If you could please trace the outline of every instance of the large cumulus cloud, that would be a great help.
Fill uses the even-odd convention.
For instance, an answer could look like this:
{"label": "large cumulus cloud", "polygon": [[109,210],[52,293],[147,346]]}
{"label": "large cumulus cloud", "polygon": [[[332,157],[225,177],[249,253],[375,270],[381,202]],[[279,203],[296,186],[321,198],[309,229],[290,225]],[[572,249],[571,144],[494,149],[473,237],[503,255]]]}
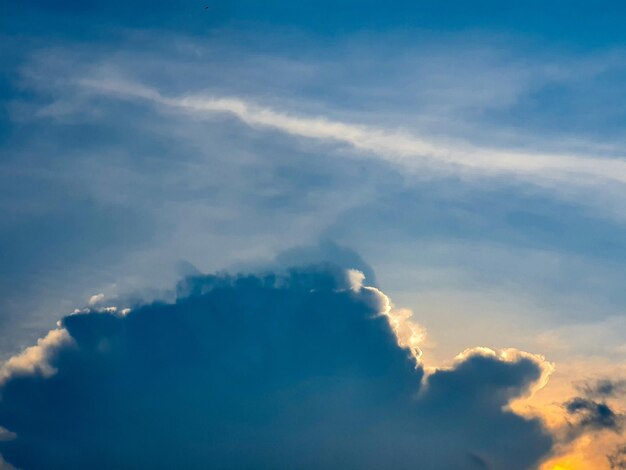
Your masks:
{"label": "large cumulus cloud", "polygon": [[382,468],[457,469],[488,468],[525,469],[534,467],[552,448],[552,440],[539,421],[521,417],[505,407],[511,400],[524,394],[545,377],[546,365],[537,357],[513,351],[497,353],[484,349],[465,352],[451,367],[427,373],[409,349],[400,347],[388,320],[389,301],[379,290],[360,286],[360,277],[330,265],[293,269],[286,274],[197,276],[179,285],[177,302],[137,306],[131,311],[86,311],[65,317],[59,327],[37,345],[6,364],[0,382],[0,423],[12,437],[0,443],[0,450],[5,459],[18,468]]}

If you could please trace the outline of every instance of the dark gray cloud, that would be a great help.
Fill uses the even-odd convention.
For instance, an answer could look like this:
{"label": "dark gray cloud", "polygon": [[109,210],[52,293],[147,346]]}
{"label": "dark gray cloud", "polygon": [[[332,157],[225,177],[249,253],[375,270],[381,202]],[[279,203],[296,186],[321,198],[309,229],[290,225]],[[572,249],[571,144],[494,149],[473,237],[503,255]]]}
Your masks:
{"label": "dark gray cloud", "polygon": [[626,380],[620,379],[604,378],[582,384],[579,388],[584,395],[589,398],[608,398],[620,396],[626,394]]}
{"label": "dark gray cloud", "polygon": [[607,457],[611,469],[626,469],[626,443],[617,447],[611,454],[607,455]]}
{"label": "dark gray cloud", "polygon": [[624,416],[615,410],[614,406],[610,403],[610,399],[621,396],[626,390],[626,382],[619,379],[604,378],[585,382],[577,387],[581,395],[572,398],[563,403],[565,411],[573,420],[570,424],[570,434],[572,438],[588,432],[608,430],[615,432],[620,432],[623,426]]}
{"label": "dark gray cloud", "polygon": [[7,461],[20,468],[344,468],[489,468],[524,469],[533,467],[552,450],[552,439],[538,420],[524,418],[504,408],[513,399],[525,393],[544,376],[545,366],[537,357],[520,353],[500,355],[488,350],[466,351],[451,368],[434,371],[428,378],[406,349],[400,348],[384,314],[388,299],[377,289],[359,287],[345,271],[328,265],[290,270],[288,274],[195,276],[180,284],[178,300],[171,304],[157,303],[136,306],[130,313],[107,311],[84,312],[64,317],[61,328],[6,365],[1,379],[0,424],[18,437],[0,443],[0,450]]}
{"label": "dark gray cloud", "polygon": [[349,269],[356,269],[362,272],[367,280],[369,285],[376,285],[376,280],[375,273],[372,267],[356,252],[331,240],[323,240],[315,245],[309,246],[291,248],[280,253],[275,259],[274,264],[279,267],[315,264],[322,262],[329,263]]}
{"label": "dark gray cloud", "polygon": [[576,417],[577,421],[575,426],[581,430],[608,430],[619,431],[621,428],[621,423],[622,417],[612,409],[610,405],[605,402],[596,401],[592,399],[581,397],[575,397],[564,403],[566,411],[570,415]]}

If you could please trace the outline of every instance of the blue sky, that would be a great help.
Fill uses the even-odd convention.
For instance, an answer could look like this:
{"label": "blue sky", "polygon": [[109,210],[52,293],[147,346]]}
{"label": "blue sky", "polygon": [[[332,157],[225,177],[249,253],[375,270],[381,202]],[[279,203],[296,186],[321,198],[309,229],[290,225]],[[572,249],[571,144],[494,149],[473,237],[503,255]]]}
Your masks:
{"label": "blue sky", "polygon": [[[581,382],[606,378],[619,381],[626,373],[625,305],[626,257],[626,134],[626,6],[621,2],[445,2],[133,2],[40,2],[7,2],[0,17],[0,153],[0,356],[5,362],[54,328],[58,320],[101,294],[91,307],[132,308],[155,301],[174,302],[176,282],[188,274],[282,271],[290,266],[328,262],[360,270],[400,308],[410,309],[425,335],[420,345],[426,367],[444,367],[457,353],[473,347],[515,348],[544,356],[556,366],[549,383],[532,399],[544,411],[556,396],[575,395]],[[578,465],[608,465],[605,448],[587,448],[579,437],[549,454],[577,452]],[[621,438],[612,432],[597,439],[612,447]],[[610,406],[624,406],[623,396],[616,396]]]}

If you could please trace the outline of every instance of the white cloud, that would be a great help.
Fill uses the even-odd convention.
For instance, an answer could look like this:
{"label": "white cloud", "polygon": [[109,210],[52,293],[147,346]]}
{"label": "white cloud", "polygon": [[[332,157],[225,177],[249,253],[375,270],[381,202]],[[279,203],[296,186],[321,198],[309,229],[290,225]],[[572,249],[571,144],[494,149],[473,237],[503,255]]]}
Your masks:
{"label": "white cloud", "polygon": [[10,464],[4,460],[4,459],[1,454],[0,457],[0,470],[16,470],[15,467]]}
{"label": "white cloud", "polygon": [[89,301],[89,305],[92,306],[97,304],[103,301],[105,296],[104,295],[103,293],[99,293],[90,297]]}
{"label": "white cloud", "polygon": [[64,328],[58,328],[50,331],[45,337],[38,340],[37,345],[26,348],[21,354],[11,357],[0,369],[0,385],[15,375],[31,374],[39,374],[44,377],[48,377],[52,375],[57,371],[48,362],[48,356],[56,349],[72,343],[72,339]]}
{"label": "white cloud", "polygon": [[481,148],[474,145],[435,141],[402,130],[381,128],[344,122],[321,117],[302,116],[258,105],[239,98],[192,95],[169,97],[162,95],[158,90],[138,84],[121,80],[84,79],[79,81],[80,85],[94,92],[126,98],[147,100],[157,105],[199,115],[230,114],[250,126],[280,131],[294,136],[344,144],[390,163],[412,171],[428,168],[449,172],[495,176],[512,176],[543,185],[550,185],[556,181],[582,183],[626,183],[626,159],[547,153],[531,153],[506,149]]}
{"label": "white cloud", "polygon": [[[1,426],[0,427],[0,441],[5,441],[12,440],[16,438],[16,434],[12,432]],[[1,465],[0,468],[2,468]]]}

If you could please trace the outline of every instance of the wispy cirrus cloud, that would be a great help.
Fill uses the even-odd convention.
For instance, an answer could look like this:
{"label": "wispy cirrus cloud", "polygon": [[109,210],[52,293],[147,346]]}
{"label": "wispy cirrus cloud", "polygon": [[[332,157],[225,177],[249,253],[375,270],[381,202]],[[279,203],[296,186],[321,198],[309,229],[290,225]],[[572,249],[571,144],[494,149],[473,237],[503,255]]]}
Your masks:
{"label": "wispy cirrus cloud", "polygon": [[127,99],[141,99],[166,108],[199,115],[225,114],[233,116],[249,126],[282,132],[293,136],[342,144],[408,170],[414,171],[429,168],[439,171],[460,173],[469,175],[508,176],[543,185],[564,182],[581,184],[626,183],[626,159],[552,153],[534,153],[505,149],[483,148],[468,143],[448,142],[432,140],[404,130],[363,125],[320,117],[304,116],[264,106],[239,98],[188,94],[177,96],[166,96],[157,89],[139,83],[121,80],[93,79],[80,79],[77,84],[91,92],[115,96]]}

